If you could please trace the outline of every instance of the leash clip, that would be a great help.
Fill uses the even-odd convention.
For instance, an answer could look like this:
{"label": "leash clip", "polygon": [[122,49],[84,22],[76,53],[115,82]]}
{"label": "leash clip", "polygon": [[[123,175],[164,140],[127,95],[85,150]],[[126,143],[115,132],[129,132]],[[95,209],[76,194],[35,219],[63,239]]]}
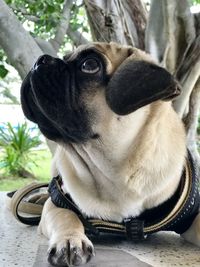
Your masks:
{"label": "leash clip", "polygon": [[144,221],[133,218],[128,218],[124,220],[126,232],[127,238],[128,239],[132,241],[140,241],[146,239],[147,235],[144,234]]}

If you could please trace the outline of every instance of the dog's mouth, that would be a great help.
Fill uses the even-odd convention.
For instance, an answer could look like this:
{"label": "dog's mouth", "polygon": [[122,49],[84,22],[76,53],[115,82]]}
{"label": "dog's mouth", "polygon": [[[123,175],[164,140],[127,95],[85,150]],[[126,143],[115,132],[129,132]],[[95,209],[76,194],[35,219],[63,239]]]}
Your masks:
{"label": "dog's mouth", "polygon": [[89,139],[93,135],[89,126],[88,113],[81,101],[81,95],[76,85],[76,77],[74,77],[74,73],[64,61],[60,59],[46,55],[39,58],[23,82],[21,89],[21,99],[23,111],[28,119],[37,123],[42,133],[48,138],[55,141],[72,142],[83,142]]}

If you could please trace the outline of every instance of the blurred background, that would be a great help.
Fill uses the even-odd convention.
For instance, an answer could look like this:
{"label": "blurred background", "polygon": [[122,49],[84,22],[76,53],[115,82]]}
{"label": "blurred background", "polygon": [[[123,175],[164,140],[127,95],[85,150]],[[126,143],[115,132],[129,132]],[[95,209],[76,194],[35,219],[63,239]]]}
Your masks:
{"label": "blurred background", "polygon": [[25,119],[20,106],[20,87],[22,81],[38,57],[44,53],[63,58],[64,54],[80,45],[93,41],[99,41],[108,42],[113,41],[123,44],[135,46],[150,53],[158,63],[165,67],[176,76],[182,87],[183,94],[173,102],[174,108],[183,120],[187,133],[188,147],[192,150],[196,163],[200,167],[199,148],[199,136],[200,132],[199,121],[200,91],[200,36],[200,0],[183,0],[179,1],[167,0],[112,0],[108,1],[100,0],[45,0],[41,1],[29,0],[0,0],[0,191],[7,191],[16,189],[32,181],[50,181],[50,162],[55,149],[55,144],[46,140],[39,131],[36,125]]}

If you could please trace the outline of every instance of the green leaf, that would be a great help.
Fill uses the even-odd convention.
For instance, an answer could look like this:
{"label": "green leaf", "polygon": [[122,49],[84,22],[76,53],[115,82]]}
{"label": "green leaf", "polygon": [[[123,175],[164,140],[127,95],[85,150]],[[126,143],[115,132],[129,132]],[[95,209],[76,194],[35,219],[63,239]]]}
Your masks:
{"label": "green leaf", "polygon": [[47,6],[47,10],[50,14],[51,13],[55,12],[55,7],[51,5],[49,5]]}
{"label": "green leaf", "polygon": [[4,77],[8,74],[8,70],[3,66],[5,65],[0,65],[0,78],[6,78]]}

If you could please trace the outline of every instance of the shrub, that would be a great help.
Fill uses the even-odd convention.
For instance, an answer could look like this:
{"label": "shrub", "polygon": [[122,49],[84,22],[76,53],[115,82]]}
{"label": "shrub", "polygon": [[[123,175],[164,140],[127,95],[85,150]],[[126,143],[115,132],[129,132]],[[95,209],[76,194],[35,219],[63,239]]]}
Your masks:
{"label": "shrub", "polygon": [[32,175],[29,171],[31,167],[31,164],[34,164],[34,162],[30,160],[30,156],[31,156],[34,150],[33,149],[39,146],[41,142],[39,138],[39,134],[35,136],[31,136],[31,130],[26,123],[18,124],[17,127],[13,127],[10,123],[6,123],[4,128],[0,128],[0,147],[2,150],[0,162],[7,175],[27,177]]}

